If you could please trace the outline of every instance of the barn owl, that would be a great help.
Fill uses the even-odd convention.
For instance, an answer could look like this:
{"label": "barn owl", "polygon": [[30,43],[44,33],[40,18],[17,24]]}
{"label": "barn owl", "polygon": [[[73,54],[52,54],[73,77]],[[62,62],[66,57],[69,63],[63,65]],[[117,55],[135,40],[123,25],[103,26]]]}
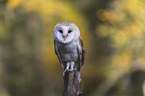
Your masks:
{"label": "barn owl", "polygon": [[[58,23],[57,23],[54,29],[54,40],[55,52],[64,70],[63,75],[64,76],[66,71],[70,71],[77,70],[75,71],[80,72],[80,70],[83,66],[84,64],[84,60],[85,52],[83,43],[82,39],[80,35],[80,31],[76,24],[70,21],[62,21]],[[79,74],[80,76],[80,73]]]}

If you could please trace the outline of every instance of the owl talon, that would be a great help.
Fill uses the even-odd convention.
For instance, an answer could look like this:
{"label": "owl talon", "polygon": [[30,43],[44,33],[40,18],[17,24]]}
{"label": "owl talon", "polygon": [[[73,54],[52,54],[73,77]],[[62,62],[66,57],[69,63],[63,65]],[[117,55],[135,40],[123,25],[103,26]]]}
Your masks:
{"label": "owl talon", "polygon": [[65,76],[65,72],[67,71],[64,71],[63,74],[63,79]]}
{"label": "owl talon", "polygon": [[63,73],[63,79],[65,76],[65,74],[67,70],[65,69]]}
{"label": "owl talon", "polygon": [[73,71],[73,69],[69,69],[66,71]]}
{"label": "owl talon", "polygon": [[70,71],[69,67],[69,63],[68,63],[66,68],[63,73],[63,77],[64,77],[66,72]]}
{"label": "owl talon", "polygon": [[65,69],[63,73],[63,77],[65,77],[66,72],[73,71],[75,70],[73,69]]}
{"label": "owl talon", "polygon": [[73,62],[67,62],[66,67],[66,68],[63,73],[63,77],[65,77],[65,73],[70,71],[74,71],[74,67],[75,63]]}

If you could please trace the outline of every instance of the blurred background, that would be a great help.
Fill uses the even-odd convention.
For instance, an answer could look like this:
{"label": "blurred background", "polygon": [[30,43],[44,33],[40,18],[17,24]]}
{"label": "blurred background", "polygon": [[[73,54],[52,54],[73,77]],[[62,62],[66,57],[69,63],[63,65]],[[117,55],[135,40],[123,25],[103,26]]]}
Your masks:
{"label": "blurred background", "polygon": [[75,23],[80,29],[83,40],[85,45],[86,53],[85,65],[81,72],[82,84],[83,96],[145,96],[145,0],[0,0],[0,96],[61,96],[63,89],[63,77],[62,75],[63,71],[61,66],[54,51],[53,38],[53,31],[55,24],[61,21],[71,21]]}

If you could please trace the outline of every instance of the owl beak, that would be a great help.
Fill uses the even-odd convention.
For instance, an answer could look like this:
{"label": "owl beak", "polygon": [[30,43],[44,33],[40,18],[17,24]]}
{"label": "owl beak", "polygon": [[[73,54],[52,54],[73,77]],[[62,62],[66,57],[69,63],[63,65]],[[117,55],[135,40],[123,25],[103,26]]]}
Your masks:
{"label": "owl beak", "polygon": [[63,36],[64,40],[67,40],[65,39],[69,36]]}
{"label": "owl beak", "polygon": [[68,33],[67,35],[63,36],[63,37],[65,41],[68,36]]}

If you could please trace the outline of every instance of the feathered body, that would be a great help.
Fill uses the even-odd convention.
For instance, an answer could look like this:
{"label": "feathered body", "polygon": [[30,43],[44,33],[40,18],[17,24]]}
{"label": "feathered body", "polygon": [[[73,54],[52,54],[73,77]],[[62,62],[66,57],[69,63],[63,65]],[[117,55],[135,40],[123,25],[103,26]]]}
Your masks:
{"label": "feathered body", "polygon": [[61,50],[60,53],[61,55],[62,53],[61,58],[62,56],[61,60],[63,61],[67,61],[66,62],[72,61],[76,62],[78,60],[78,56],[77,47],[78,43],[77,45],[78,42],[70,42],[72,43],[64,44],[59,43],[58,45],[58,49]]}
{"label": "feathered body", "polygon": [[62,66],[65,71],[74,70],[80,71],[80,70],[84,63],[85,50],[84,49],[82,38],[81,38],[79,29],[73,22],[67,21],[62,21],[58,23],[57,23],[54,29],[54,39],[55,51],[58,58]]}

